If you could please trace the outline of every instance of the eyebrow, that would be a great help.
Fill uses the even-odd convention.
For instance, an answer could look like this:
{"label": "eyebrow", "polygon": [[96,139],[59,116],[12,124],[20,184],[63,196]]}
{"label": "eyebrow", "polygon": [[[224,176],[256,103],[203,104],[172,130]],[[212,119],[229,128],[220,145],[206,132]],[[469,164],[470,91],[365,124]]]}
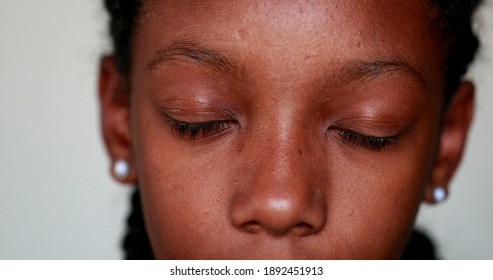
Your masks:
{"label": "eyebrow", "polygon": [[[388,58],[376,60],[357,60],[346,63],[329,76],[327,82],[346,83],[369,80],[384,75],[394,75],[407,77],[417,83],[422,90],[427,92],[430,88],[422,73],[408,63],[402,57],[397,56]],[[146,68],[147,73],[159,68],[163,64],[173,62],[179,62],[185,59],[190,59],[199,63],[205,64],[214,69],[224,73],[235,74],[244,78],[239,67],[222,52],[207,47],[192,41],[175,41],[158,50],[151,60],[147,63]]]}
{"label": "eyebrow", "polygon": [[202,63],[222,72],[231,73],[238,73],[238,67],[221,52],[208,48],[197,43],[184,41],[175,41],[158,50],[151,60],[147,64],[146,71],[151,72],[156,69],[161,65],[167,62],[176,62],[181,61],[184,59],[190,59],[197,62]]}
{"label": "eyebrow", "polygon": [[394,75],[407,77],[415,82],[426,92],[431,88],[422,74],[422,73],[408,63],[403,58],[397,57],[391,57],[383,60],[365,61],[359,60],[344,65],[335,76],[331,77],[331,81],[336,80],[334,81],[346,83],[352,81],[362,81],[385,75]]}

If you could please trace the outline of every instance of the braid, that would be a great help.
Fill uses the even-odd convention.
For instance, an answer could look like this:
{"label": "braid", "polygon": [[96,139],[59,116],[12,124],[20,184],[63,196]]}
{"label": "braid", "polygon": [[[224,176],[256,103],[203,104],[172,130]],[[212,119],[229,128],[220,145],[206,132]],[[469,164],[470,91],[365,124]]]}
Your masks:
{"label": "braid", "polygon": [[127,220],[127,227],[128,229],[123,242],[123,248],[125,252],[125,259],[132,260],[150,260],[154,258],[145,228],[141,207],[140,197],[138,189],[133,194],[131,198],[131,212]]}
{"label": "braid", "polygon": [[411,235],[410,239],[401,258],[403,260],[437,260],[437,258],[434,246],[431,240],[423,233],[418,230],[414,230]]}
{"label": "braid", "polygon": [[444,103],[448,104],[460,82],[462,76],[466,73],[471,62],[473,61],[479,47],[479,40],[473,31],[472,24],[472,18],[475,12],[482,2],[482,0],[430,0],[431,6],[438,8],[438,15],[435,21],[439,29],[439,33],[446,43],[448,47],[445,62],[446,69],[445,73],[445,92]]}
{"label": "braid", "polygon": [[110,16],[110,21],[109,25],[113,48],[118,68],[123,74],[128,76],[130,73],[131,56],[130,54],[132,37],[137,16],[141,6],[141,1],[137,0],[104,0],[105,7]]}

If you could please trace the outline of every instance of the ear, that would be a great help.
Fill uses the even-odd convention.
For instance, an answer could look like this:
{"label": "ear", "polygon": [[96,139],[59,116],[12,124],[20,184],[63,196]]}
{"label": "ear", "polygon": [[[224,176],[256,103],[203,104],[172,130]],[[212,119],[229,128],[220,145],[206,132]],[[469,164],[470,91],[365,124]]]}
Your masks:
{"label": "ear", "polygon": [[448,193],[448,185],[460,162],[463,153],[470,124],[472,119],[474,107],[474,87],[471,82],[465,81],[459,85],[443,117],[443,121],[440,135],[439,144],[429,183],[426,188],[424,196],[424,200],[428,203],[434,203],[433,194],[433,190],[435,186],[442,186]]}
{"label": "ear", "polygon": [[114,56],[106,56],[101,59],[100,65],[99,86],[99,100],[100,104],[102,133],[107,151],[111,159],[111,165],[117,160],[122,159],[128,161],[130,168],[129,175],[124,179],[119,179],[113,171],[113,167],[110,167],[110,171],[114,178],[123,183],[136,183],[137,179],[132,151],[130,127],[129,116],[129,88],[127,78],[118,70]]}

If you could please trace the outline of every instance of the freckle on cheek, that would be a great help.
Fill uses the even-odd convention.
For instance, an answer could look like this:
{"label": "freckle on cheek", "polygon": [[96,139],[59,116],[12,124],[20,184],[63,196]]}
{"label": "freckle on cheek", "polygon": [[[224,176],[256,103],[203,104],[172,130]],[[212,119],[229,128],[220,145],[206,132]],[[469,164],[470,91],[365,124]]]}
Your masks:
{"label": "freckle on cheek", "polygon": [[242,153],[244,146],[245,145],[241,144],[239,146],[238,144],[237,151],[238,153]]}

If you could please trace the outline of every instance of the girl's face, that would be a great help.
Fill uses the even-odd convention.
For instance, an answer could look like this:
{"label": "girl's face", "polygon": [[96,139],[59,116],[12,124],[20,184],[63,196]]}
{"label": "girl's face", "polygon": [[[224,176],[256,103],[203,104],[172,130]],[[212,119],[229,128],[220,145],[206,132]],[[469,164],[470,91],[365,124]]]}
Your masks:
{"label": "girl's face", "polygon": [[398,258],[404,249],[421,200],[428,199],[433,185],[447,185],[460,158],[471,110],[472,86],[462,84],[446,114],[441,113],[444,84],[443,51],[427,5],[420,1],[253,1],[145,1],[132,43],[132,69],[129,79],[129,104],[118,98],[124,79],[116,71],[111,59],[102,62],[101,89],[105,138],[112,158],[127,158],[132,164],[131,182],[137,183],[140,189],[147,230],[156,258],[270,259]]}

